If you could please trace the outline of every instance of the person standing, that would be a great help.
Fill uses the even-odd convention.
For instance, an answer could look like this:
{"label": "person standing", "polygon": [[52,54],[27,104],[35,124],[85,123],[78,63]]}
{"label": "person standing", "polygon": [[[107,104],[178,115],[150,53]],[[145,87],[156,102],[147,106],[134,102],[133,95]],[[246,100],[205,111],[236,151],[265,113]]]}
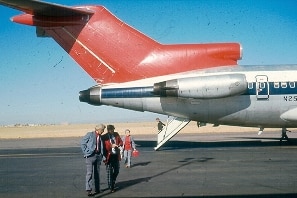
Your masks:
{"label": "person standing", "polygon": [[156,120],[158,124],[157,123],[158,131],[159,132],[161,132],[163,128],[165,125],[163,122],[160,122],[162,121],[158,118],[156,118]]}
{"label": "person standing", "polygon": [[130,134],[130,130],[128,129],[126,129],[125,132],[125,136],[122,137],[123,145],[123,155],[124,163],[126,167],[126,168],[130,168],[131,166],[131,161],[132,151],[135,150],[136,150],[135,143],[133,138]]}
{"label": "person standing", "polygon": [[287,132],[292,132],[286,129],[287,128],[282,128],[282,135],[280,139],[280,143],[282,143],[282,140],[287,140],[288,143],[289,141],[289,139],[287,135]]}
{"label": "person standing", "polygon": [[114,131],[115,127],[112,125],[107,125],[107,133],[102,137],[104,144],[104,148],[103,152],[106,159],[105,161],[107,173],[108,186],[111,192],[115,192],[115,183],[118,175],[119,173],[121,156],[120,158],[120,151],[119,147],[123,146],[123,143],[121,138],[118,133]]}
{"label": "person standing", "polygon": [[94,131],[90,132],[87,133],[81,140],[81,148],[86,159],[86,167],[87,171],[86,176],[86,181],[85,185],[86,191],[88,196],[93,196],[92,192],[93,176],[94,173],[95,193],[95,194],[100,193],[100,167],[103,155],[103,144],[102,140],[101,135],[104,131],[106,127],[102,124],[100,124],[96,126]]}

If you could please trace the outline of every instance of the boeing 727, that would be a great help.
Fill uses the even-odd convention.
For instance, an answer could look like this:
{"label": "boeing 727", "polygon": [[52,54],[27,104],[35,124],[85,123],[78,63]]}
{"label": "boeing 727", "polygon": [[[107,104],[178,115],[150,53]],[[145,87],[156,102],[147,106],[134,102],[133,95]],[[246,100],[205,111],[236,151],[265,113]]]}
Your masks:
{"label": "boeing 727", "polygon": [[237,43],[180,44],[161,44],[123,22],[102,6],[89,5],[72,7],[34,0],[0,0],[0,4],[22,11],[21,15],[11,17],[13,22],[37,27],[37,37],[51,37],[97,82],[94,86],[80,92],[79,100],[95,106],[106,105],[138,111],[147,111],[172,116],[172,121],[158,135],[158,143],[155,149],[159,148],[176,134],[191,121],[196,121],[200,123],[211,123],[215,125],[227,125],[253,127],[258,127],[262,132],[264,128],[281,128],[284,134],[289,127],[297,127],[297,65],[269,65],[241,66],[236,62],[241,59],[241,45]]}

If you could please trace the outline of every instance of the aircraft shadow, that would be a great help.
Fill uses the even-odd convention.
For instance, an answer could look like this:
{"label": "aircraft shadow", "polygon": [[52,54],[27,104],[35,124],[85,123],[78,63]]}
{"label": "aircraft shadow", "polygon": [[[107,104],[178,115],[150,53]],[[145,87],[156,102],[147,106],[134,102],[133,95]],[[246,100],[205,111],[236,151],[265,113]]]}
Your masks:
{"label": "aircraft shadow", "polygon": [[[134,179],[123,181],[116,183],[116,191],[119,191],[137,184],[144,182],[148,182],[152,179],[163,175],[170,172],[175,171],[185,166],[187,166],[193,163],[206,162],[213,159],[214,158],[208,158],[202,157],[202,158],[195,159],[197,158],[185,158],[179,161],[179,162],[183,163],[182,164],[164,171],[163,171],[151,176]],[[152,162],[141,162],[143,163],[135,164],[134,163],[133,167],[141,165],[143,165],[145,166]],[[103,194],[95,197],[103,197],[107,194]],[[109,189],[106,189],[103,191],[107,190]]]}
{"label": "aircraft shadow", "polygon": [[[160,149],[161,150],[181,149],[194,148],[205,148],[226,147],[248,147],[255,146],[259,147],[272,146],[296,146],[297,144],[297,139],[295,138],[290,138],[289,141],[283,140],[285,141],[280,142],[280,139],[276,138],[260,138],[240,137],[241,141],[234,140],[230,141],[205,142],[181,141],[173,140],[175,141],[169,141],[163,145]],[[157,141],[135,140],[136,144],[141,147],[154,147],[157,145]],[[242,140],[245,139],[247,140]]]}
{"label": "aircraft shadow", "polygon": [[[200,158],[185,158],[180,160],[181,164],[177,166],[150,176],[133,179],[119,182],[116,185],[116,191],[120,191],[143,182],[149,182],[154,178],[162,176],[168,173],[173,172],[181,168],[189,165],[193,163],[203,163],[214,159],[215,158],[202,157]],[[234,198],[240,197],[241,198],[248,198],[252,197],[267,198],[267,197],[271,198],[294,197],[297,195],[293,193],[285,193],[283,194],[274,194],[248,195],[213,195],[183,196],[184,197],[202,197],[207,198],[220,197],[225,198],[229,197]],[[110,194],[108,190],[109,189],[104,189],[104,190],[103,194],[99,194],[94,197],[102,197],[109,196]],[[142,165],[146,166],[147,165],[152,162],[142,162],[144,163],[135,164],[135,166]],[[129,197],[134,197],[130,195]],[[140,196],[143,197],[147,197],[145,196]],[[175,196],[171,196],[169,197],[173,197]],[[179,197],[181,196],[177,196],[175,197]]]}

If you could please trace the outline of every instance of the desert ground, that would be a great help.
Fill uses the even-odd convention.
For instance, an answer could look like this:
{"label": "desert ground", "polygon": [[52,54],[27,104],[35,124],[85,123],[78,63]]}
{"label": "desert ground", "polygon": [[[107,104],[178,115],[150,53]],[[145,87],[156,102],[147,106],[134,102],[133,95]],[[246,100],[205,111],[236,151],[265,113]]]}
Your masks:
{"label": "desert ground", "polygon": [[[95,124],[62,124],[60,125],[53,125],[31,126],[12,126],[0,127],[0,139],[38,138],[73,137],[81,137],[86,134],[86,132],[94,130]],[[191,122],[180,132],[185,133],[218,133],[241,132],[253,132],[257,133],[259,129],[257,128],[244,127],[224,126],[213,127],[213,126],[209,124],[205,126],[198,128],[196,122]],[[150,135],[157,134],[157,122],[137,122],[133,123],[127,122],[125,123],[112,123],[116,127],[115,131],[119,132],[120,136],[124,134],[124,130],[128,128],[133,135]],[[280,129],[266,129],[263,131],[276,131],[280,132]],[[104,123],[106,125],[111,123]]]}

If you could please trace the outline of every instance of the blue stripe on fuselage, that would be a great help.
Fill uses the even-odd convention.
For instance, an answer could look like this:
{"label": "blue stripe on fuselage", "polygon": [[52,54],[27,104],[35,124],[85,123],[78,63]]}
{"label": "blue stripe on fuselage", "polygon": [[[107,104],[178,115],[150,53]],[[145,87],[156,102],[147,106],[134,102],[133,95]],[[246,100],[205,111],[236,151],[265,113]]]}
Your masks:
{"label": "blue stripe on fuselage", "polygon": [[101,98],[136,98],[153,97],[157,97],[157,96],[152,94],[153,90],[153,86],[149,87],[140,87],[122,88],[118,88],[102,89],[101,96]]}
{"label": "blue stripe on fuselage", "polygon": [[[148,86],[150,87],[140,87],[120,88],[114,88],[102,89],[101,96],[101,98],[106,98],[104,99],[111,98],[136,98],[155,97],[159,97],[158,95],[154,95],[153,92],[153,86]],[[278,89],[274,87],[274,82],[269,82],[269,95],[290,95],[297,94],[297,87],[292,88],[288,85],[290,84],[288,82],[286,88],[281,87],[281,83]],[[256,95],[256,82],[253,82],[253,87],[247,89],[246,93],[242,94],[245,95]],[[297,86],[297,82],[295,82],[296,86]]]}

